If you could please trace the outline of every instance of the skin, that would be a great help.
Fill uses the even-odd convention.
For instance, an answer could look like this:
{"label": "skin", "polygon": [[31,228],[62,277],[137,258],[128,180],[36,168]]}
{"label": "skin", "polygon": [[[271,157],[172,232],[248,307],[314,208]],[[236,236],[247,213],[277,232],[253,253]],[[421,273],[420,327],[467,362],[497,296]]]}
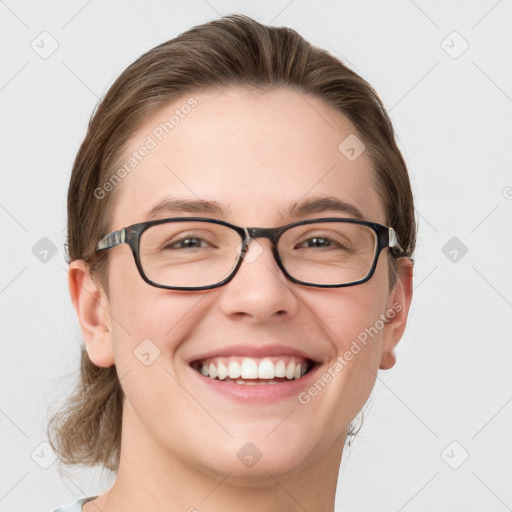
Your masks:
{"label": "skin", "polygon": [[[81,259],[69,264],[69,289],[91,360],[100,367],[116,366],[125,395],[120,466],[114,487],[83,507],[85,512],[175,511],[263,510],[332,512],[339,467],[348,426],[369,398],[379,368],[388,369],[396,363],[393,351],[405,328],[412,292],[412,262],[400,258],[400,277],[392,292],[388,291],[388,249],[381,253],[374,276],[363,285],[334,289],[309,288],[287,281],[272,256],[270,240],[260,239],[250,245],[251,263],[243,263],[234,280],[222,287],[209,291],[183,292],[155,288],[142,281],[127,244],[110,249],[109,296],[95,283]],[[346,117],[316,98],[302,96],[287,88],[263,92],[234,87],[223,92],[202,92],[194,95],[199,104],[123,180],[111,223],[112,230],[147,220],[144,213],[165,197],[216,201],[227,209],[223,219],[241,226],[272,227],[301,219],[279,214],[292,202],[314,197],[333,196],[358,206],[366,219],[386,224],[384,210],[373,183],[371,162],[365,152],[352,163],[337,149],[341,141],[356,130]],[[200,388],[186,361],[219,345],[279,343],[312,353],[321,363],[320,375],[333,365],[362,330],[375,324],[380,315],[397,303],[402,308],[320,393],[304,406],[294,396],[266,406],[236,402]],[[153,129],[185,101],[175,102],[148,119],[127,146],[126,155],[139,148]],[[149,338],[161,352],[151,365],[145,366],[132,354],[142,340]],[[256,465],[248,469],[237,457],[237,451],[251,441],[263,455]],[[306,218],[351,215],[329,210]]]}

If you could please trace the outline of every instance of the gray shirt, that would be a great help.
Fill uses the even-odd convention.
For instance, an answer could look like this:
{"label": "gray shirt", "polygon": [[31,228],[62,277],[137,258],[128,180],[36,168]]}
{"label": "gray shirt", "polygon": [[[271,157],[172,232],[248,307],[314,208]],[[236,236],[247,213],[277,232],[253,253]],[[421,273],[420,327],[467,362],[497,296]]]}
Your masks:
{"label": "gray shirt", "polygon": [[94,497],[89,497],[81,498],[72,503],[68,505],[63,506],[56,509],[52,512],[81,512],[82,510],[82,505],[87,502],[92,500],[98,497],[99,496],[92,496]]}

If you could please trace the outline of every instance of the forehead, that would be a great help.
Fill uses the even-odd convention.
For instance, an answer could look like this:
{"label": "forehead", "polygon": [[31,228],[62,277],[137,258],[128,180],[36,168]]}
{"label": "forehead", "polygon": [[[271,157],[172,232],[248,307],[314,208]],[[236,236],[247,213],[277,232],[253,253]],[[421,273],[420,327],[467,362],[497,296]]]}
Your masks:
{"label": "forehead", "polygon": [[176,100],[148,118],[127,145],[119,164],[127,171],[119,184],[118,196],[112,221],[114,229],[146,220],[149,212],[165,199],[217,202],[221,208],[215,216],[242,225],[271,225],[286,220],[281,218],[290,206],[306,200],[330,197],[355,205],[367,220],[384,222],[384,213],[375,187],[371,162],[365,150],[355,160],[362,147],[354,127],[346,116],[317,98],[286,88],[262,92],[243,88],[235,88],[222,91],[205,91]]}

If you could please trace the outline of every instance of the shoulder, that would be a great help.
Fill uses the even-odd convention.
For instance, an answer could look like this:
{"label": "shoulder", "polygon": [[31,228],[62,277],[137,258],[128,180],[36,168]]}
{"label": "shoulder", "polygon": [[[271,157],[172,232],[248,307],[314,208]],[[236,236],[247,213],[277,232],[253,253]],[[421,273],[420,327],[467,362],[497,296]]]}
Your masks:
{"label": "shoulder", "polygon": [[81,498],[70,504],[62,506],[52,511],[55,512],[81,512],[83,504],[96,498],[98,497],[96,496],[91,496],[93,497],[89,497]]}

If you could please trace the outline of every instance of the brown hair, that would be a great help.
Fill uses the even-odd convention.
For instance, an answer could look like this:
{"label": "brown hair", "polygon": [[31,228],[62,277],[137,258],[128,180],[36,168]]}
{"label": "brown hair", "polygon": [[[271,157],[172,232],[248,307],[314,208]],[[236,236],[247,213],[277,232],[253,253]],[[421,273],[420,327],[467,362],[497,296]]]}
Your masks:
{"label": "brown hair", "polygon": [[[170,102],[205,89],[238,86],[264,88],[290,87],[302,94],[309,94],[321,99],[350,119],[364,143],[374,167],[374,184],[383,202],[387,224],[393,227],[406,254],[411,257],[414,251],[416,234],[413,199],[406,165],[396,143],[391,122],[376,92],[366,81],[327,52],[311,45],[292,29],[265,26],[243,15],[231,15],[193,28],[175,38],[148,51],[126,69],[110,88],[90,120],[87,133],[74,162],[68,193],[68,260],[84,259],[89,262],[92,274],[108,293],[108,251],[104,251],[96,260],[92,259],[97,241],[110,231],[109,224],[119,187],[115,187],[101,199],[95,192],[111,179],[129,140],[148,117]],[[65,407],[52,417],[48,426],[49,441],[64,464],[101,465],[108,470],[117,471],[119,463],[123,393],[115,367],[99,368],[90,361],[86,350],[82,347],[79,383]],[[398,273],[396,258],[389,258],[390,288],[394,286]]]}

